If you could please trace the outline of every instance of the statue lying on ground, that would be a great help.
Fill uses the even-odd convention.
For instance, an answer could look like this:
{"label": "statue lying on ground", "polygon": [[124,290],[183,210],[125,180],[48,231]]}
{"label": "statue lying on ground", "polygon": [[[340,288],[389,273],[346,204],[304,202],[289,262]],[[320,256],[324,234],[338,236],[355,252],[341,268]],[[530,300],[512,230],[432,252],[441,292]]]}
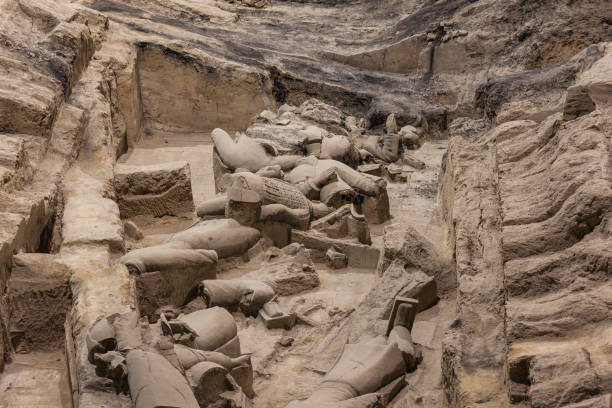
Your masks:
{"label": "statue lying on ground", "polygon": [[[406,372],[412,369],[416,365],[418,357],[413,344],[410,332],[416,312],[417,300],[397,298],[393,309],[386,336],[382,336],[355,344],[347,344],[333,368],[327,373],[319,387],[310,397],[302,401],[294,401],[288,404],[286,408],[371,408],[380,406],[381,396],[380,390],[397,381],[401,383]],[[396,393],[399,387],[392,387]]]}
{"label": "statue lying on ground", "polygon": [[[262,200],[262,205],[273,204],[281,204],[292,209],[304,209],[309,210],[312,216],[316,218],[331,211],[321,203],[313,202],[296,186],[281,180],[263,177],[250,173],[237,173],[225,176],[228,181],[228,186],[251,190],[259,194]],[[334,177],[334,173],[330,172],[325,174],[323,178],[312,184],[312,188],[320,188],[320,185],[325,185],[330,178]]]}
{"label": "statue lying on ground", "polygon": [[211,266],[216,264],[219,258],[242,255],[260,239],[260,232],[256,229],[243,226],[233,219],[219,219],[202,221],[189,228],[174,235],[167,241],[160,245],[134,250],[123,256],[119,261],[127,266],[130,272],[138,274],[148,272],[165,270],[175,268],[194,266]]}
{"label": "statue lying on ground", "polygon": [[164,316],[159,316],[162,320],[162,329],[165,335],[173,336],[176,342],[199,350],[220,352],[232,357],[237,357],[240,353],[240,343],[237,333],[237,327],[234,318],[226,309],[219,307],[212,307],[212,308],[200,310],[187,314],[181,315],[176,319],[167,321]]}
{"label": "statue lying on ground", "polygon": [[[364,213],[371,222],[381,223],[388,219],[388,197],[386,193],[386,181],[382,178],[354,170],[363,160],[361,153],[350,139],[344,136],[326,137],[323,130],[315,126],[311,126],[300,132],[304,138],[302,147],[308,157],[293,154],[278,156],[272,144],[253,139],[243,135],[236,142],[226,133],[218,128],[214,130],[212,136],[217,157],[224,170],[219,170],[215,177],[216,191],[224,191],[228,186],[237,187],[231,180],[235,177],[239,177],[243,180],[242,187],[252,190],[262,197],[262,204],[279,204],[291,209],[311,210],[311,221],[329,213],[328,207],[338,208],[348,203],[365,204]],[[373,152],[387,161],[396,161],[401,151],[401,137],[395,132],[381,136],[379,147],[375,136]],[[197,210],[199,216],[204,217],[223,214],[225,203],[222,198],[214,198],[201,204]],[[291,221],[289,223],[293,228],[306,229],[308,222],[285,210],[282,217]],[[280,209],[275,209],[274,215],[281,214]],[[246,225],[252,225],[251,219]],[[296,195],[296,190],[302,193]]]}
{"label": "statue lying on ground", "polygon": [[159,345],[159,352],[179,371],[187,376],[188,381],[194,390],[198,401],[206,400],[211,403],[218,399],[219,394],[229,387],[236,389],[235,382],[248,397],[253,397],[254,393],[252,388],[253,374],[250,355],[243,355],[233,358],[222,353],[198,350],[174,343],[163,337]]}
{"label": "statue lying on ground", "polygon": [[256,316],[260,309],[267,303],[273,300],[276,296],[276,292],[271,283],[257,280],[238,279],[234,280],[203,280],[198,287],[198,295],[202,297],[208,308],[218,306],[233,311],[239,310],[248,316]]}
{"label": "statue lying on ground", "polygon": [[[386,188],[386,183],[383,179],[361,173],[342,163],[332,160],[320,160],[312,156],[299,160],[299,165],[284,176],[286,181],[261,176],[250,172],[240,172],[223,175],[222,182],[225,190],[232,188],[254,191],[260,196],[262,205],[276,204],[285,206],[290,209],[301,209],[309,211],[312,219],[317,219],[328,214],[333,210],[328,205],[340,206],[353,201],[357,193],[373,197],[380,197]],[[228,199],[226,194],[205,201],[197,206],[196,213],[201,217],[220,215],[224,214]],[[322,200],[324,203],[310,200]]]}
{"label": "statue lying on ground", "polygon": [[[226,132],[218,128],[213,130],[211,137],[218,155],[223,163],[233,171],[241,168],[256,173],[266,167],[279,165],[282,170],[288,170],[296,166],[296,161],[303,157],[298,155],[278,155],[272,145],[261,141],[257,141],[245,135],[239,135],[236,141]],[[314,155],[323,159],[329,159],[356,167],[359,163],[359,153],[355,146],[346,137],[337,135],[330,137],[326,137],[321,133],[316,131],[323,131],[316,127],[311,127],[305,132],[304,145],[306,155]]]}
{"label": "statue lying on ground", "polygon": [[[331,159],[338,156],[345,146],[344,139],[338,140],[332,138],[322,147],[329,146],[329,153],[324,149],[316,154],[323,159],[311,156],[304,162],[304,157],[295,155],[277,156],[271,155],[261,143],[242,135],[236,143],[227,133],[220,129],[215,129],[212,133],[212,138],[216,149],[222,161],[233,171],[240,169],[246,169],[255,174],[264,167],[278,165],[285,171],[301,166],[309,165],[313,169],[304,169],[292,172],[293,176],[289,175],[286,180],[294,184],[304,181],[308,178],[313,178],[330,169],[336,168],[339,176],[348,184],[360,193],[372,196],[378,195],[380,188],[375,181],[355,170],[343,162]],[[399,137],[396,143],[388,143],[390,151],[397,153],[398,148],[391,148],[399,143]],[[352,158],[358,156],[358,151],[351,144]],[[350,160],[358,160],[354,158]]]}
{"label": "statue lying on ground", "polygon": [[[181,320],[166,322],[168,326],[162,328],[165,333],[155,345],[146,345],[142,337],[136,312],[99,318],[89,330],[86,338],[90,360],[96,367],[96,375],[112,380],[118,391],[130,393],[136,408],[185,407],[192,408],[206,406],[220,401],[232,400],[233,406],[246,407],[246,397],[243,391],[252,394],[252,369],[249,356],[240,356],[239,342],[225,341],[229,337],[237,339],[235,323],[228,312],[220,308],[211,308],[180,317]],[[185,333],[167,333],[170,327],[184,329],[193,337],[195,348],[175,343],[175,337],[185,341]],[[210,350],[215,348],[219,350],[229,350],[230,354]],[[229,349],[227,344],[234,344]]]}
{"label": "statue lying on ground", "polygon": [[246,169],[254,173],[267,166],[275,165],[279,165],[283,171],[295,167],[295,162],[302,156],[290,155],[276,156],[272,147],[256,141],[244,135],[239,136],[235,142],[227,132],[221,129],[215,128],[211,135],[216,150],[220,158],[225,165],[233,171],[240,168]]}
{"label": "statue lying on ground", "polygon": [[424,135],[428,129],[427,122],[420,113],[416,118],[412,125],[406,125],[400,129],[397,123],[395,115],[392,114],[388,116],[385,127],[386,133],[380,136],[369,136],[363,146],[363,148],[377,158],[385,162],[390,163],[396,162],[401,156],[404,149],[414,149],[419,148],[423,141]]}
{"label": "statue lying on ground", "polygon": [[333,160],[321,160],[311,156],[297,161],[297,166],[287,174],[285,176],[285,180],[293,184],[297,184],[317,177],[333,169],[341,179],[357,192],[369,196],[376,196],[380,195],[382,189],[386,188],[386,183],[383,179],[367,175],[351,168],[343,163]]}
{"label": "statue lying on ground", "polygon": [[[264,177],[248,172],[229,174],[223,176],[226,189],[234,188],[252,191],[258,194],[264,207],[268,205],[282,205],[288,209],[307,210],[310,218],[319,218],[330,213],[332,209],[319,202],[313,202],[303,193],[318,190],[336,175],[331,171],[325,173],[319,178],[308,183],[301,188],[277,179]],[[199,217],[224,214],[228,201],[227,195],[225,194],[205,201],[197,207],[196,212]],[[279,213],[284,212],[284,216],[289,217],[291,213],[277,206],[274,210],[270,209],[266,212],[267,216],[283,216]],[[291,217],[298,216],[294,213]]]}
{"label": "statue lying on ground", "polygon": [[386,162],[391,163],[395,162],[400,158],[401,148],[401,138],[396,132],[391,134],[385,134],[381,136],[370,136],[363,145],[364,149],[376,157]]}
{"label": "statue lying on ground", "polygon": [[352,167],[358,166],[360,161],[359,151],[347,137],[337,135],[329,136],[325,130],[315,126],[310,126],[300,132],[304,136],[303,145],[306,155],[307,156],[313,155],[321,159],[327,159],[336,160]]}

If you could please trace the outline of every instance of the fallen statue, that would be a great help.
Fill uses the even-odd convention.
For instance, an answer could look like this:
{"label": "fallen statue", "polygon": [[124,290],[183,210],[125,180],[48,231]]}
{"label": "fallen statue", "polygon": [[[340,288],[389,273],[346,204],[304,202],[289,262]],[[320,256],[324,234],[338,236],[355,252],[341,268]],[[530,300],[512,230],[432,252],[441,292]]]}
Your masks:
{"label": "fallen statue", "polygon": [[120,262],[126,265],[130,273],[141,274],[141,273],[193,266],[211,266],[216,264],[219,258],[242,255],[260,239],[260,232],[256,229],[243,226],[233,219],[218,219],[202,221],[187,229],[175,234],[163,244],[131,251],[120,259]]}
{"label": "fallen statue", "polygon": [[[214,403],[224,407],[230,400],[234,407],[248,407],[247,394],[253,396],[252,385],[253,378],[250,356],[240,354],[240,346],[237,340],[235,323],[232,316],[223,309],[216,307],[181,316],[177,320],[168,322],[165,317],[161,318],[162,335],[156,344],[146,344],[142,335],[137,312],[98,318],[88,331],[86,339],[90,361],[95,365],[96,375],[112,380],[117,391],[130,394],[136,408],[160,408],[164,407],[189,408],[206,407]],[[191,346],[176,343],[176,338],[183,341],[189,336],[192,340]]]}
{"label": "fallen statue", "polygon": [[[288,404],[286,408],[368,408],[379,407],[383,398],[382,390],[388,387],[387,393],[399,391],[403,383],[403,377],[407,371],[412,371],[419,358],[415,350],[410,333],[416,312],[417,301],[413,299],[401,298],[396,298],[389,323],[389,327],[385,336],[381,336],[355,344],[347,344],[333,368],[327,373],[319,387],[310,397],[302,401],[294,401]],[[396,382],[399,387],[389,387]]]}
{"label": "fallen statue", "polygon": [[[330,213],[332,209],[319,202],[311,201],[304,192],[308,193],[312,190],[320,190],[321,186],[327,183],[329,179],[334,178],[334,173],[330,171],[314,182],[308,183],[308,187],[296,186],[281,180],[260,176],[254,173],[244,172],[223,175],[224,183],[227,189],[241,189],[255,192],[259,197],[263,206],[270,205],[277,205],[276,210],[270,210],[266,213],[270,216],[284,212],[288,218],[300,216],[288,210],[304,210],[308,211],[309,218],[319,218]],[[211,216],[224,214],[229,200],[227,194],[207,200],[198,205],[196,212],[199,217]],[[278,205],[286,206],[286,209],[281,209]]]}
{"label": "fallen statue", "polygon": [[285,180],[293,184],[298,184],[307,180],[315,178],[325,174],[333,169],[342,180],[357,192],[369,196],[380,196],[381,190],[386,188],[386,182],[382,179],[361,173],[345,164],[334,160],[320,160],[313,156],[308,157],[300,159],[295,168],[285,175]]}
{"label": "fallen statue", "polygon": [[222,129],[217,128],[212,131],[211,136],[215,149],[223,163],[229,168],[234,171],[240,168],[246,169],[254,173],[267,166],[279,165],[283,171],[293,168],[296,161],[302,156],[290,155],[276,156],[273,148],[269,145],[263,144],[252,139],[244,135],[239,136],[237,141],[234,141],[230,135]]}
{"label": "fallen statue", "polygon": [[216,306],[222,307],[232,311],[241,310],[246,316],[256,316],[260,309],[267,303],[271,301],[276,297],[276,293],[271,283],[257,280],[206,280],[202,281],[198,287],[198,294],[203,298],[206,305],[210,308]]}

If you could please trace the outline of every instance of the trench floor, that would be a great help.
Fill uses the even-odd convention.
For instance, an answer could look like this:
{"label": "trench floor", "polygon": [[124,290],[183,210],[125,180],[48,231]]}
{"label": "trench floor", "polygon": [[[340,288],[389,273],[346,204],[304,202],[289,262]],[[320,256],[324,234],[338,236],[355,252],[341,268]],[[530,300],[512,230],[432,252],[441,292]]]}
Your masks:
{"label": "trench floor", "polygon": [[[255,408],[276,408],[285,406],[290,400],[305,398],[317,387],[323,377],[326,368],[330,367],[340,350],[330,349],[347,318],[375,284],[377,277],[375,270],[349,268],[331,271],[325,264],[317,264],[316,268],[322,285],[314,290],[280,298],[279,303],[284,310],[298,310],[311,307],[315,311],[307,315],[319,326],[297,325],[288,332],[282,329],[268,330],[258,321],[238,313],[234,314],[239,330],[242,352],[251,354],[254,370],[254,388],[256,395],[253,401]],[[184,134],[149,131],[134,148],[120,158],[119,162],[134,165],[147,165],[170,161],[186,161],[190,163],[194,205],[215,195],[212,162],[213,145],[208,133]],[[446,147],[446,141],[426,143],[415,155],[429,165],[424,171],[407,170],[407,183],[390,183],[388,189],[393,218],[392,222],[409,223],[432,240],[441,240],[442,232],[436,221],[436,185],[441,159]],[[440,364],[442,334],[455,317],[453,294],[447,294],[436,306],[417,315],[413,337],[423,345],[424,362],[418,370],[409,376],[409,384],[394,401],[392,407],[404,407],[415,402],[424,407],[437,407],[442,397]],[[195,221],[195,215],[185,214],[185,216],[153,218],[138,217],[132,220],[144,231],[145,238],[137,243],[138,247],[154,245],[165,241],[172,234],[186,228]],[[236,279],[265,267],[252,261],[232,268],[224,268],[217,276],[222,279]],[[374,245],[382,245],[383,226],[371,226]],[[282,337],[291,337],[294,343],[288,348],[278,344]]]}
{"label": "trench floor", "polygon": [[72,407],[72,400],[68,376],[68,371],[64,353],[60,351],[51,351],[47,352],[33,351],[24,354],[20,353],[15,354],[12,361],[6,365],[0,380],[0,408],[7,408],[65,408]]}

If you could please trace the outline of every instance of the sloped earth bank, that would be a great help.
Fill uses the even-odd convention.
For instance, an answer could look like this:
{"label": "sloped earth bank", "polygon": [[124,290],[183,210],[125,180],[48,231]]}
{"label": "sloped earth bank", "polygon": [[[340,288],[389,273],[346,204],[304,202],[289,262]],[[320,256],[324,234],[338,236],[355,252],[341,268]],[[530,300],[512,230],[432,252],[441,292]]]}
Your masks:
{"label": "sloped earth bank", "polygon": [[[88,360],[84,333],[99,316],[130,311],[137,307],[134,279],[118,260],[128,249],[156,244],[194,223],[193,211],[184,211],[184,195],[159,195],[150,205],[160,216],[142,215],[132,218],[146,236],[134,241],[121,218],[121,204],[114,183],[120,165],[159,166],[178,161],[189,162],[192,200],[197,204],[214,193],[211,130],[244,131],[264,109],[274,111],[284,103],[297,106],[314,97],[366,121],[366,133],[382,135],[388,115],[394,113],[400,125],[427,122],[427,139],[402,170],[406,181],[388,183],[392,219],[382,226],[371,225],[373,245],[383,251],[379,270],[348,268],[333,271],[318,262],[319,288],[278,299],[284,310],[308,311],[308,324],[298,324],[289,331],[267,329],[250,318],[235,314],[244,351],[252,353],[255,376],[255,407],[282,407],[288,401],[308,396],[333,364],[345,344],[378,331],[380,308],[398,292],[397,283],[419,270],[437,279],[439,302],[418,314],[412,332],[424,358],[390,406],[609,408],[612,400],[612,295],[610,262],[612,70],[612,18],[608,0],[548,1],[443,0],[439,1],[246,1],[0,0],[0,369],[0,407],[130,407],[131,398],[115,393],[110,382],[97,376]],[[219,277],[258,276],[263,264],[236,260],[219,266]],[[394,258],[406,262],[406,274],[383,273]],[[330,125],[329,132],[352,132],[347,121]]]}

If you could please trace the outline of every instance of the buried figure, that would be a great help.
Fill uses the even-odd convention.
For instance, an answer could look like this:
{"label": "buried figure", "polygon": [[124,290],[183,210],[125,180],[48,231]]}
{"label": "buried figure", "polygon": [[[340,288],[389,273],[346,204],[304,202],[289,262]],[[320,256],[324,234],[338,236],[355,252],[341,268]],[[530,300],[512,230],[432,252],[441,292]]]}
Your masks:
{"label": "buried figure", "polygon": [[[189,407],[249,407],[248,397],[253,397],[253,372],[249,356],[241,355],[236,323],[228,311],[217,306],[182,315],[160,313],[160,326],[142,325],[136,312],[99,318],[88,331],[87,339],[88,355],[91,362],[95,364],[98,375],[112,380],[119,391],[130,392],[136,408]],[[418,303],[415,299],[396,298],[385,335],[355,344],[347,344],[334,366],[327,374],[317,390],[306,400],[291,402],[286,408],[371,408],[385,406],[405,384],[405,373],[415,370],[420,360],[420,354],[412,342],[411,331]],[[246,303],[251,307],[259,307],[273,317],[276,313],[273,300],[268,300],[275,292],[262,281],[231,281],[203,281],[199,289],[209,304],[222,304],[229,307],[243,304],[246,296],[252,298]]]}
{"label": "buried figure", "polygon": [[327,373],[319,387],[307,400],[290,402],[286,408],[371,408],[383,406],[405,385],[404,374],[414,370],[420,361],[420,353],[416,350],[410,333],[416,312],[418,301],[406,298],[396,298],[393,308],[386,335],[353,344],[347,344],[333,368]]}
{"label": "buried figure", "polygon": [[242,255],[260,239],[260,232],[256,229],[243,226],[233,219],[219,219],[213,220],[201,221],[189,228],[173,235],[169,240],[160,245],[134,250],[123,256],[120,261],[125,264],[131,273],[139,274],[147,272],[168,270],[173,268],[211,266],[216,265],[218,258]]}
{"label": "buried figure", "polygon": [[256,316],[260,309],[267,303],[273,300],[276,296],[276,292],[272,284],[265,281],[240,279],[232,280],[213,280],[203,280],[197,287],[198,295],[202,297],[207,307],[210,308],[216,306],[222,307],[232,311],[239,310],[248,316]]}
{"label": "buried figure", "polygon": [[135,408],[188,408],[220,406],[249,407],[247,396],[253,396],[252,385],[253,378],[250,356],[241,354],[235,321],[228,311],[216,307],[180,316],[177,320],[168,320],[161,314],[161,334],[156,326],[142,326],[136,312],[99,318],[90,328],[86,337],[89,361],[95,365],[97,375],[112,380],[117,390],[131,395]]}
{"label": "buried figure", "polygon": [[[387,184],[382,179],[366,175],[355,170],[344,162],[334,159],[343,154],[319,154],[306,157],[293,155],[277,156],[270,153],[270,149],[256,141],[245,136],[241,136],[236,143],[225,131],[216,128],[212,133],[212,138],[217,152],[223,163],[233,172],[243,169],[255,173],[268,166],[278,166],[286,172],[284,180],[297,185],[309,179],[315,181],[316,186],[315,190],[320,189],[325,184],[334,181],[331,177],[334,172],[346,183],[358,193],[370,196],[379,196]],[[389,138],[388,149],[391,153],[397,155],[399,150],[399,138]],[[337,140],[332,138],[329,144],[329,151],[343,150],[338,144],[344,146],[344,143],[331,143]],[[357,156],[357,150],[349,143],[350,150],[355,152],[350,156]],[[358,165],[358,159],[350,159],[351,164]]]}

